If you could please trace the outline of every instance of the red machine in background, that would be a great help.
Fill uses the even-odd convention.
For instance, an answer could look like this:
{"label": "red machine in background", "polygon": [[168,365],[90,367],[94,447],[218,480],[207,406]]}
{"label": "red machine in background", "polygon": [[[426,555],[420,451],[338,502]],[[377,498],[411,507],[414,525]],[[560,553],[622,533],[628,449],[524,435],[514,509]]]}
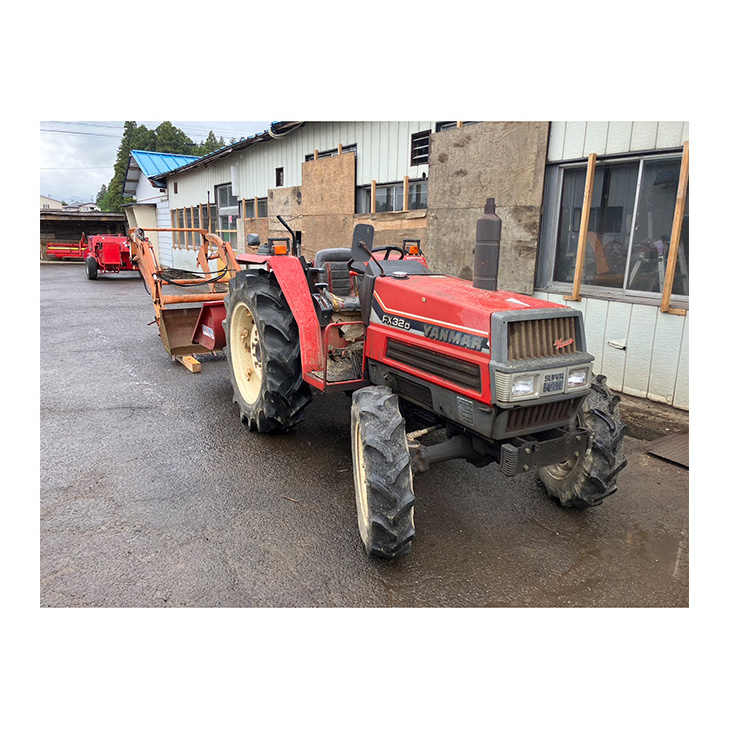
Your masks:
{"label": "red machine in background", "polygon": [[130,271],[137,270],[137,266],[132,262],[131,258],[129,242],[126,236],[98,235],[87,236],[83,233],[79,246],[83,248],[83,257],[85,262],[87,277],[91,279],[96,279],[99,273],[117,273],[121,271]]}

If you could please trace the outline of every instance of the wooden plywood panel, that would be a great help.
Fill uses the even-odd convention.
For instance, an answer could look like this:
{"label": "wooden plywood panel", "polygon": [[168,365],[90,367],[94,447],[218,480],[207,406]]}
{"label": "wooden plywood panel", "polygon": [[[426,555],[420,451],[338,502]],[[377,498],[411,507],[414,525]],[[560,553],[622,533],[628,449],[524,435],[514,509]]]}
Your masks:
{"label": "wooden plywood panel", "polygon": [[354,214],[355,182],[355,154],[344,154],[305,162],[302,166],[302,206],[304,215]]}
{"label": "wooden plywood panel", "polygon": [[675,407],[689,410],[689,312],[686,316],[677,318],[684,320],[681,351],[680,351],[676,382],[673,403]]}
{"label": "wooden plywood panel", "polygon": [[685,317],[659,312],[653,347],[652,363],[647,397],[670,405],[673,401],[679,363]]}
{"label": "wooden plywood panel", "polygon": [[558,161],[564,159],[563,154],[564,142],[565,138],[566,122],[550,122],[550,134],[548,148],[548,161]]}
{"label": "wooden plywood panel", "polygon": [[640,397],[646,397],[648,390],[649,380],[651,369],[652,351],[658,312],[658,308],[653,306],[633,305],[629,330],[626,345],[626,365],[623,392]]}
{"label": "wooden plywood panel", "polygon": [[626,351],[613,348],[608,345],[609,341],[622,341],[627,340],[632,310],[632,304],[620,302],[609,302],[604,337],[602,372],[608,379],[609,386],[618,390],[623,390],[626,361]]}
{"label": "wooden plywood panel", "polygon": [[631,144],[631,150],[634,151],[655,149],[656,145],[658,122],[634,122],[632,127]]}
{"label": "wooden plywood panel", "polygon": [[577,159],[583,157],[583,152],[585,141],[586,122],[567,122],[566,127],[563,154],[563,159]]}
{"label": "wooden plywood panel", "polygon": [[586,127],[583,157],[587,157],[589,154],[594,153],[601,155],[605,154],[607,141],[609,122],[587,122]]}
{"label": "wooden plywood panel", "polygon": [[614,154],[629,151],[631,142],[632,122],[627,122],[613,121],[609,123],[606,150],[606,154]]}

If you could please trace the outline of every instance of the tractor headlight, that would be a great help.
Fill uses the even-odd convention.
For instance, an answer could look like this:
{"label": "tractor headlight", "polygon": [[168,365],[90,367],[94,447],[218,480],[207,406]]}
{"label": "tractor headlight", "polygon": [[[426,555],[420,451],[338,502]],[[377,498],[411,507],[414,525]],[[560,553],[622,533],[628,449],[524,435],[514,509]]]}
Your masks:
{"label": "tractor headlight", "polygon": [[511,399],[519,399],[537,395],[538,391],[538,374],[522,374],[518,375],[514,375],[512,379],[511,390]]}
{"label": "tractor headlight", "polygon": [[570,390],[584,387],[588,385],[590,376],[590,366],[581,367],[569,370],[566,383],[566,390]]}

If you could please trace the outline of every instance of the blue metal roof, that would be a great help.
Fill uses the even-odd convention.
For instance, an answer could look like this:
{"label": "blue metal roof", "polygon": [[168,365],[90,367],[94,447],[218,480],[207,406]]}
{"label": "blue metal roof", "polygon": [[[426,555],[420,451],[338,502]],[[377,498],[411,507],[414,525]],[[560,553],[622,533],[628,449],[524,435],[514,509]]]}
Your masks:
{"label": "blue metal roof", "polygon": [[149,178],[175,169],[193,162],[200,158],[197,156],[183,155],[179,154],[132,150],[131,153],[144,175]]}
{"label": "blue metal roof", "polygon": [[197,156],[137,150],[132,150],[127,163],[122,194],[127,197],[135,194],[136,186],[142,174],[157,188],[164,187],[164,182],[153,179],[157,176],[163,176],[171,171],[194,162],[201,158]]}

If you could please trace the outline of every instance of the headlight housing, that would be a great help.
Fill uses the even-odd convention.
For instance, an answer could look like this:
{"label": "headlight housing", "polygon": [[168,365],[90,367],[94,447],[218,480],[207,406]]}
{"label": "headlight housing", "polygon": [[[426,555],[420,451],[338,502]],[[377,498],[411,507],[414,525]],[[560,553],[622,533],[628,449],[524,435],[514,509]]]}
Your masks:
{"label": "headlight housing", "polygon": [[507,373],[496,370],[494,374],[494,386],[492,391],[497,403],[515,403],[563,394],[570,395],[577,395],[588,390],[591,383],[592,367],[590,363],[582,363],[577,365],[525,372]]}
{"label": "headlight housing", "polygon": [[512,376],[511,391],[511,400],[533,397],[538,394],[539,378],[539,373],[533,373],[531,374],[521,374]]}
{"label": "headlight housing", "polygon": [[573,390],[579,388],[584,388],[589,382],[591,368],[588,366],[583,366],[581,367],[569,369],[566,381],[566,391]]}

